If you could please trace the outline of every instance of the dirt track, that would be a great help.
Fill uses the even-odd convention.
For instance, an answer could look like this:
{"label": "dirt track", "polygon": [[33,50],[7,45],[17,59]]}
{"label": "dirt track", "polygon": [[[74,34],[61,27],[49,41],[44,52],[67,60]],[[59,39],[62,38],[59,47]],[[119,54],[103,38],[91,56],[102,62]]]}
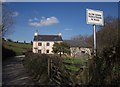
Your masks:
{"label": "dirt track", "polygon": [[19,85],[26,87],[31,87],[32,86],[33,87],[34,85],[34,83],[31,78],[26,71],[22,63],[22,58],[24,57],[20,56],[18,57],[10,58],[4,61],[3,60],[2,69],[2,86],[4,87],[8,86],[6,87],[10,86]]}

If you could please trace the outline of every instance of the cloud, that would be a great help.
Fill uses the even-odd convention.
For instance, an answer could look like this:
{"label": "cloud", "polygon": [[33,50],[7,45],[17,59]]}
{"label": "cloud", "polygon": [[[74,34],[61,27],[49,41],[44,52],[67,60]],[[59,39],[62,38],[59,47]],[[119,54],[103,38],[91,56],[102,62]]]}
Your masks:
{"label": "cloud", "polygon": [[19,15],[20,14],[16,11],[14,12],[13,13],[13,17],[15,17]]}
{"label": "cloud", "polygon": [[54,17],[50,17],[48,18],[42,17],[40,21],[38,18],[34,18],[33,21],[29,21],[29,25],[31,26],[38,27],[47,26],[59,23],[59,22],[57,18],[53,16]]}
{"label": "cloud", "polygon": [[0,2],[4,2],[3,3],[7,1],[5,0],[0,0]]}
{"label": "cloud", "polygon": [[63,29],[66,31],[71,31],[73,29],[67,28]]}
{"label": "cloud", "polygon": [[43,16],[40,18],[45,19],[45,17]]}
{"label": "cloud", "polygon": [[38,18],[35,17],[34,20],[37,21],[38,21]]}
{"label": "cloud", "polygon": [[28,22],[34,22],[32,21],[36,22],[34,21],[39,21],[39,19],[35,17],[36,18],[30,19],[28,19]]}
{"label": "cloud", "polygon": [[34,20],[30,19],[27,21],[31,22]]}

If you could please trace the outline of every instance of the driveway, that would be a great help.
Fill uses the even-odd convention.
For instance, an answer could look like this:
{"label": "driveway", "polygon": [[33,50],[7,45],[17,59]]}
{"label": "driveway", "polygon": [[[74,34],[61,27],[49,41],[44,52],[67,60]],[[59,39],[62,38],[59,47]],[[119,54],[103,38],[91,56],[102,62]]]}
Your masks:
{"label": "driveway", "polygon": [[2,68],[2,86],[5,87],[10,86],[19,85],[23,86],[24,84],[24,87],[28,87],[32,86],[33,87],[34,86],[34,82],[33,82],[31,77],[30,77],[26,71],[26,70],[23,65],[22,63],[23,57],[26,57],[23,55],[19,56],[17,56],[12,58],[6,59],[8,60],[3,61]]}

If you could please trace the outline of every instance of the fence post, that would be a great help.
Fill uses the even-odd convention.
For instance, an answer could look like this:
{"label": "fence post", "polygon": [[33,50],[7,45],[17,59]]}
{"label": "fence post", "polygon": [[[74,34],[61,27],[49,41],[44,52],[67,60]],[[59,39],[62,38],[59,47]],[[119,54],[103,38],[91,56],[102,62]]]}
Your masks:
{"label": "fence post", "polygon": [[50,77],[50,58],[48,58],[48,77]]}
{"label": "fence post", "polygon": [[48,77],[51,78],[52,65],[52,58],[48,58]]}
{"label": "fence post", "polygon": [[52,68],[52,59],[51,57],[50,64],[50,78],[52,74],[52,72],[51,74]]}

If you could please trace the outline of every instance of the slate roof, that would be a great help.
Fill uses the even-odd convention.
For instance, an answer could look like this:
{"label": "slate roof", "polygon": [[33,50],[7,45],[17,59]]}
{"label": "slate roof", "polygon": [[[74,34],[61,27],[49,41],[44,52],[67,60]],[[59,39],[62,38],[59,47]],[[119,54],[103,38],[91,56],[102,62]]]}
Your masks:
{"label": "slate roof", "polygon": [[90,45],[86,43],[82,43],[74,40],[65,40],[62,42],[64,42],[70,45],[70,47],[84,47],[91,48],[91,46]]}
{"label": "slate roof", "polygon": [[34,36],[34,41],[63,41],[61,36],[57,35],[37,35],[39,36]]}

